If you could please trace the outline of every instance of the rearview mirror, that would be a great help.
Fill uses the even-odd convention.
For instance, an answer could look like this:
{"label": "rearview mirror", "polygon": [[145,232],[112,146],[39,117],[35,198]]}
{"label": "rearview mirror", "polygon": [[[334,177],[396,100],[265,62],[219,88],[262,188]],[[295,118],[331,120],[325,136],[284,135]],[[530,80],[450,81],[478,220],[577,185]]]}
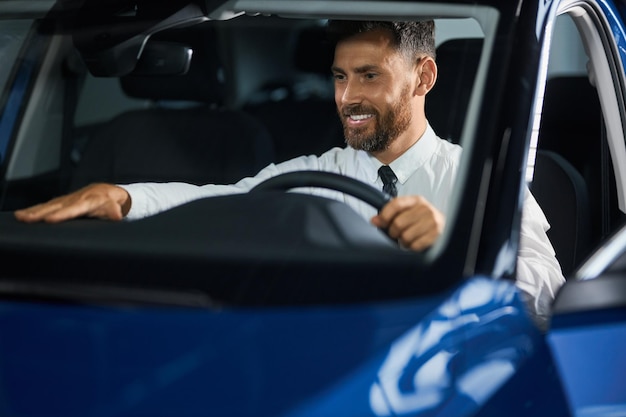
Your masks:
{"label": "rearview mirror", "polygon": [[175,75],[183,75],[187,73],[189,69],[193,52],[191,48],[187,46],[171,42],[153,41],[146,44],[133,71],[129,75],[152,76]]}

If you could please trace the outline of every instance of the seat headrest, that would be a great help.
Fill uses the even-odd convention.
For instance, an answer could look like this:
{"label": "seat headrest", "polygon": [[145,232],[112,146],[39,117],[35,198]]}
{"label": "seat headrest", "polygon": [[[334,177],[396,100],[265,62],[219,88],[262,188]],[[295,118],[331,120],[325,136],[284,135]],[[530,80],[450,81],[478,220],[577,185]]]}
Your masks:
{"label": "seat headrest", "polygon": [[483,38],[469,38],[467,39],[454,39],[444,42],[437,48],[436,55],[438,70],[438,77],[435,86],[428,94],[426,100],[426,114],[436,133],[441,137],[457,143],[460,139],[462,129],[469,103],[470,97],[478,67],[483,45]]}
{"label": "seat headrest", "polygon": [[297,69],[304,72],[325,75],[330,75],[330,70],[334,57],[334,47],[327,37],[326,28],[322,26],[317,26],[303,29],[297,36],[294,54],[294,64]]}
{"label": "seat headrest", "polygon": [[[601,112],[596,89],[590,82],[586,75],[574,75],[570,76],[560,76],[551,78],[547,81],[541,123],[541,129],[546,130],[564,131],[597,133],[600,128]],[[581,103],[586,103],[585,110],[581,115]]]}
{"label": "seat headrest", "polygon": [[123,91],[130,96],[136,98],[156,100],[195,101],[204,103],[219,104],[223,103],[226,93],[223,70],[219,52],[217,34],[213,26],[203,24],[192,27],[163,32],[154,36],[154,41],[162,41],[175,42],[189,47],[193,50],[190,67],[185,75],[165,76],[146,76],[130,75],[121,77],[120,80]]}

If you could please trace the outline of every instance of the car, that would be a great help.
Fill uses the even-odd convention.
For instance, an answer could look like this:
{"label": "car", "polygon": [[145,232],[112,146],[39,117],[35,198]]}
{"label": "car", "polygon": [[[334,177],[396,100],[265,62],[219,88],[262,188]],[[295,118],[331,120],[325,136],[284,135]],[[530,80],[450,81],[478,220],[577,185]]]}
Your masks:
{"label": "car", "polygon": [[[0,2],[0,207],[0,415],[13,416],[609,416],[626,415],[626,391],[623,387],[626,340],[626,3],[621,0],[437,0],[271,0],[22,0]],[[25,224],[15,220],[14,211],[94,183],[171,182],[230,184],[271,164],[345,145],[335,106],[331,68],[334,52],[325,30],[329,19],[436,20],[438,82],[426,99],[426,115],[436,134],[464,148],[444,233],[431,248],[421,252],[407,251],[341,201],[297,192],[301,187],[337,189],[381,210],[390,197],[352,178],[318,172],[297,172],[271,178],[248,193],[199,199],[140,220],[118,222],[81,218],[58,224]],[[566,280],[554,298],[548,323],[536,321],[515,281],[525,189],[531,190],[552,226],[548,232]]]}

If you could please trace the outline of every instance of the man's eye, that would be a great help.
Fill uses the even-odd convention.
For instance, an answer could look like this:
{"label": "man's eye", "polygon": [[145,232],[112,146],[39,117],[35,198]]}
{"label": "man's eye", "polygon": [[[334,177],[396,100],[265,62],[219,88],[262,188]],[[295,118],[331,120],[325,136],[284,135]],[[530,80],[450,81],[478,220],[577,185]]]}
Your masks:
{"label": "man's eye", "polygon": [[334,74],[333,76],[334,80],[339,81],[343,81],[345,78],[346,77],[342,74]]}
{"label": "man's eye", "polygon": [[371,80],[376,78],[378,74],[374,73],[366,73],[365,76],[366,79]]}

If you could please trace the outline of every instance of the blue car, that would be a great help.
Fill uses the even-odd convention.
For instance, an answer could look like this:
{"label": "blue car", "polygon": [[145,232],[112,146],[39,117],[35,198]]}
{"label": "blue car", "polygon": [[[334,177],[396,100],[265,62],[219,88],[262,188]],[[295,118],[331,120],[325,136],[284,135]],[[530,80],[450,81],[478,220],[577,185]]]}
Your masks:
{"label": "blue car", "polygon": [[[578,416],[626,416],[626,408],[626,104],[626,3],[621,0],[452,0],[448,1],[318,0],[0,0],[0,391],[0,416],[24,417],[213,416]],[[335,104],[331,71],[334,51],[325,31],[328,19],[373,20],[435,20],[438,82],[426,99],[426,116],[437,135],[464,148],[443,234],[431,248],[417,253],[403,248],[341,201],[297,192],[300,187],[330,188],[381,210],[389,196],[352,178],[316,172],[297,172],[267,180],[248,193],[199,199],[140,220],[118,222],[81,218],[58,224],[25,224],[15,220],[14,211],[96,183],[171,182],[230,184],[255,174],[269,164],[345,146]],[[548,321],[537,321],[515,281],[524,194],[529,188],[551,224],[548,234],[566,280],[549,307]]]}

